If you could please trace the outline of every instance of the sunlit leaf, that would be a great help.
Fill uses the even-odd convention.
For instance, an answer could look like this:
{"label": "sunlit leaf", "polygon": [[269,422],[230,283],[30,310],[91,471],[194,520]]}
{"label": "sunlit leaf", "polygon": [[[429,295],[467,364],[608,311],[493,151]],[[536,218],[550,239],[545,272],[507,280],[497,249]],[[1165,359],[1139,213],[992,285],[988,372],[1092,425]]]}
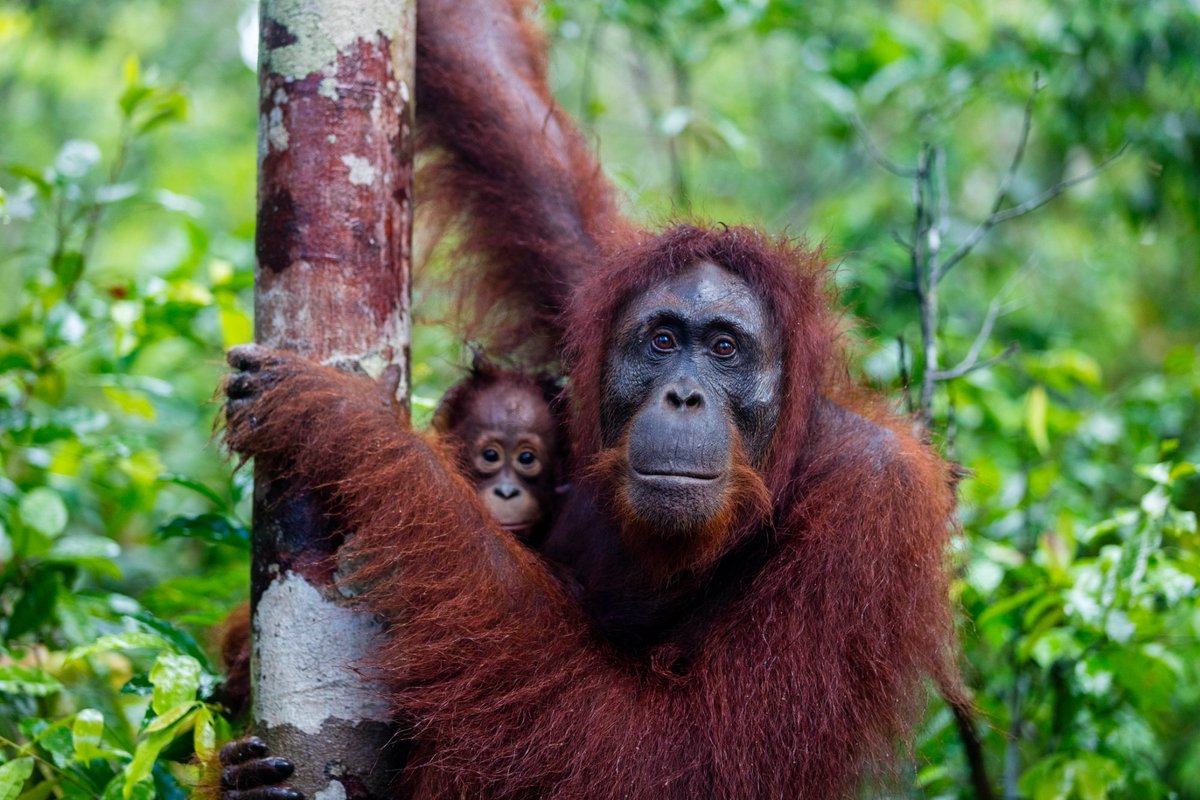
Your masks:
{"label": "sunlit leaf", "polygon": [[1043,454],[1048,453],[1050,446],[1047,430],[1048,397],[1044,387],[1036,384],[1028,393],[1026,403],[1025,423],[1027,433],[1039,452]]}
{"label": "sunlit leaf", "polygon": [[105,652],[138,649],[161,650],[167,646],[167,642],[159,635],[142,632],[133,631],[125,633],[102,636],[90,644],[78,647],[67,653],[66,660],[71,661]]}
{"label": "sunlit leaf", "polygon": [[62,684],[52,676],[41,669],[34,667],[19,666],[11,665],[0,665],[0,692],[38,697],[45,696],[56,693],[62,690]]}
{"label": "sunlit leaf", "polygon": [[25,782],[32,774],[34,763],[33,758],[25,757],[9,761],[0,766],[0,800],[15,800]]}
{"label": "sunlit leaf", "polygon": [[83,709],[76,714],[72,727],[72,736],[74,745],[75,759],[81,761],[87,761],[104,756],[100,748],[104,727],[104,719],[102,713],[95,709]]}
{"label": "sunlit leaf", "polygon": [[152,698],[152,707],[157,714],[164,714],[169,710],[194,699],[199,687],[201,668],[197,660],[187,655],[162,653],[158,657],[149,675],[150,682],[154,687]]}
{"label": "sunlit leaf", "polygon": [[64,531],[68,521],[68,513],[64,502],[58,493],[47,487],[38,487],[27,493],[21,500],[19,510],[22,521],[35,530],[49,537],[56,537]]}

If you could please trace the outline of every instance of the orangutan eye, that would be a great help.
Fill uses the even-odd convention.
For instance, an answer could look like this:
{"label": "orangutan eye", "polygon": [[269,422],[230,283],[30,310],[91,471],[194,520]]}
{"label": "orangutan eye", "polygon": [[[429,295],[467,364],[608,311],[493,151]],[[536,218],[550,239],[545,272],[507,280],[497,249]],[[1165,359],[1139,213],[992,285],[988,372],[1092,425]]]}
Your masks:
{"label": "orangutan eye", "polygon": [[500,461],[500,455],[494,448],[488,448],[481,453],[484,460],[490,463],[494,463]]}
{"label": "orangutan eye", "polygon": [[735,342],[731,337],[725,336],[721,336],[714,341],[711,347],[711,352],[715,355],[722,358],[728,358],[734,355],[737,351],[737,346]]}
{"label": "orangutan eye", "polygon": [[655,333],[651,341],[652,346],[656,351],[665,353],[673,351],[678,346],[675,338],[669,331],[661,330]]}
{"label": "orangutan eye", "polygon": [[536,456],[531,451],[524,451],[519,454],[517,459],[520,464],[526,466],[533,464],[536,460]]}

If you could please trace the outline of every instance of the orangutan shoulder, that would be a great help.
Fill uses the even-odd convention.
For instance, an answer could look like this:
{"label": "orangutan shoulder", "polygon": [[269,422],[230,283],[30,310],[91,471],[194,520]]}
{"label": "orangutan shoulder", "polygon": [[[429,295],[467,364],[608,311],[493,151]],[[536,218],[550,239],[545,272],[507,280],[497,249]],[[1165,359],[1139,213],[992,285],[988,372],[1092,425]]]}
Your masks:
{"label": "orangutan shoulder", "polygon": [[878,483],[901,484],[913,492],[921,494],[950,492],[953,484],[950,466],[930,445],[917,439],[912,433],[907,419],[878,415],[874,418],[851,408],[823,399],[821,410],[832,438],[829,444],[838,452],[838,460],[843,466],[852,465],[863,481],[862,492],[876,492]]}

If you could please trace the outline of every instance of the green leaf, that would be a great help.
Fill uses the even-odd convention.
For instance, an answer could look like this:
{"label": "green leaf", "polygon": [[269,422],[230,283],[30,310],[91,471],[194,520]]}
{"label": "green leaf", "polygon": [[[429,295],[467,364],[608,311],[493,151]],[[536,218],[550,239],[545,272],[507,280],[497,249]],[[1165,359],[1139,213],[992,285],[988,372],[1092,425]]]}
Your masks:
{"label": "green leaf", "polygon": [[2,665],[0,669],[0,692],[37,697],[47,696],[63,690],[62,684],[50,674],[36,667],[27,667],[12,665]]}
{"label": "green leaf", "polygon": [[159,635],[168,641],[178,652],[192,657],[199,663],[204,671],[211,672],[211,665],[208,659],[191,634],[145,611],[141,611],[136,614],[134,618],[151,633]]}
{"label": "green leaf", "polygon": [[122,73],[123,81],[126,87],[135,86],[140,83],[140,60],[136,54],[129,54],[125,59],[122,65]]}
{"label": "green leaf", "polygon": [[184,706],[182,714],[172,720],[167,727],[155,730],[139,743],[131,760],[124,770],[125,784],[121,794],[125,800],[141,796],[134,793],[136,785],[148,779],[161,751],[173,740],[180,729],[191,722],[198,703],[190,706]]}
{"label": "green leaf", "polygon": [[151,721],[143,730],[147,733],[155,733],[167,729],[203,705],[198,701],[190,701],[170,708],[167,712]]}
{"label": "green leaf", "polygon": [[159,527],[157,534],[160,538],[193,538],[213,543],[233,546],[248,551],[250,544],[250,534],[248,530],[222,514],[206,513],[189,517],[178,517]]}
{"label": "green leaf", "polygon": [[1118,788],[1123,772],[1120,765],[1109,759],[1094,753],[1086,753],[1073,761],[1075,785],[1080,800],[1106,800],[1109,796],[1109,790]]}
{"label": "green leaf", "polygon": [[54,542],[46,556],[47,561],[74,564],[82,567],[94,573],[118,579],[122,576],[120,568],[114,561],[121,553],[121,548],[116,542],[106,537],[89,534],[78,534],[64,537]]}
{"label": "green leaf", "polygon": [[38,628],[49,620],[55,609],[62,580],[61,574],[56,569],[43,569],[36,572],[13,607],[5,634],[8,639],[14,639]]}
{"label": "green leaf", "polygon": [[119,106],[124,116],[127,118],[131,117],[144,101],[152,95],[154,91],[152,87],[143,85],[139,85],[135,82],[131,82],[123,92],[118,101]]}
{"label": "green leaf", "polygon": [[32,774],[34,763],[33,757],[23,757],[8,762],[0,766],[0,800],[15,800],[19,794],[22,787],[26,781]]}
{"label": "green leaf", "polygon": [[67,655],[65,659],[69,662],[100,653],[132,649],[145,649],[160,650],[168,648],[168,644],[164,638],[158,635],[144,632],[133,631],[124,633],[103,636],[89,644],[74,648]]}
{"label": "green leaf", "polygon": [[65,504],[58,493],[47,487],[37,487],[26,494],[20,501],[19,514],[24,523],[35,530],[49,537],[55,537],[62,533],[68,523],[68,514]]}
{"label": "green leaf", "polygon": [[174,474],[164,474],[159,477],[159,481],[177,485],[191,490],[210,500],[214,505],[223,510],[228,510],[229,504],[220,494],[202,482],[184,475]]}
{"label": "green leaf", "polygon": [[85,762],[97,758],[105,757],[100,747],[104,729],[104,719],[102,713],[95,709],[83,709],[77,713],[71,729],[74,748],[74,756],[76,760]]}
{"label": "green leaf", "polygon": [[1047,431],[1048,398],[1045,388],[1039,384],[1030,389],[1027,398],[1025,420],[1027,431],[1039,453],[1044,454],[1049,451],[1050,447]]}
{"label": "green leaf", "polygon": [[222,305],[219,311],[219,320],[223,344],[226,348],[253,341],[253,321],[244,311],[231,305]]}
{"label": "green leaf", "polygon": [[210,759],[215,755],[218,737],[212,711],[205,706],[200,708],[196,714],[193,731],[193,746],[197,757],[203,761]]}
{"label": "green leaf", "polygon": [[35,186],[39,194],[44,199],[50,198],[53,193],[53,186],[42,171],[18,164],[9,164],[4,166],[4,170],[15,177],[26,180]]}
{"label": "green leaf", "polygon": [[187,655],[164,653],[159,656],[150,672],[149,679],[154,688],[152,699],[152,707],[156,713],[163,714],[181,704],[194,699],[200,683],[201,666],[197,660]]}
{"label": "green leaf", "polygon": [[138,135],[144,135],[165,124],[184,119],[187,113],[187,99],[182,93],[173,92],[156,99],[154,109],[135,128]]}
{"label": "green leaf", "polygon": [[1026,603],[1040,596],[1046,591],[1046,587],[1040,585],[1030,587],[990,605],[979,617],[976,624],[981,627],[985,625],[990,621],[1015,610]]}

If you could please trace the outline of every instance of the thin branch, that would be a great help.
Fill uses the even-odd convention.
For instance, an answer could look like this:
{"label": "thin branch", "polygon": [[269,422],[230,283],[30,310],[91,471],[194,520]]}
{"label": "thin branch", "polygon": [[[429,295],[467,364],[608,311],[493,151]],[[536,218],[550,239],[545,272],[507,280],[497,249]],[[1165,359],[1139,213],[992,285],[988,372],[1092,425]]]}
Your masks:
{"label": "thin branch", "polygon": [[953,715],[958,732],[963,745],[971,784],[974,791],[975,800],[992,800],[995,796],[987,771],[983,743],[977,728],[972,704],[968,702],[947,700]]}
{"label": "thin branch", "polygon": [[905,338],[901,335],[897,335],[896,339],[898,347],[899,370],[901,381],[903,398],[906,411],[911,416],[914,410],[913,399],[911,391],[910,376],[907,360],[907,348]]}
{"label": "thin branch", "polygon": [[[995,297],[990,303],[983,322],[967,354],[957,366],[941,374],[950,374],[961,370],[961,374],[965,374],[977,361],[983,346],[990,336],[1001,307],[1000,302],[1003,292]],[[950,378],[940,378],[935,376],[935,380],[947,380]]]}
{"label": "thin branch", "polygon": [[994,219],[1008,195],[1024,156],[1031,133],[1034,108],[1037,96],[1041,89],[1040,76],[1035,71],[1032,89],[1024,109],[1021,131],[1013,157],[997,191],[988,219],[976,227],[968,237],[944,263],[937,278],[939,280],[959,261],[971,252],[991,228],[997,223]]}
{"label": "thin branch", "polygon": [[963,363],[949,370],[937,370],[932,373],[931,379],[936,382],[943,382],[959,378],[976,371],[988,368],[1009,358],[1019,350],[1019,344],[1013,341],[1000,354],[982,361],[977,361],[970,363]]}
{"label": "thin branch", "polygon": [[592,111],[593,72],[595,55],[603,26],[604,18],[603,10],[597,12],[589,33],[585,48],[581,73],[580,92],[579,102],[580,106],[580,117],[589,125],[595,121],[595,115]]}
{"label": "thin branch", "polygon": [[1039,195],[1017,206],[1006,209],[994,215],[992,224],[996,224],[1018,217],[1036,210],[1068,189],[1094,178],[1123,156],[1128,146],[1127,142],[1122,144],[1118,150],[1095,167],[1080,175],[1061,182],[1051,187]]}
{"label": "thin branch", "polygon": [[916,178],[919,174],[919,168],[901,166],[890,158],[875,144],[865,126],[863,121],[856,111],[851,113],[850,118],[855,129],[867,150],[869,156],[880,166],[887,171],[904,178]]}

